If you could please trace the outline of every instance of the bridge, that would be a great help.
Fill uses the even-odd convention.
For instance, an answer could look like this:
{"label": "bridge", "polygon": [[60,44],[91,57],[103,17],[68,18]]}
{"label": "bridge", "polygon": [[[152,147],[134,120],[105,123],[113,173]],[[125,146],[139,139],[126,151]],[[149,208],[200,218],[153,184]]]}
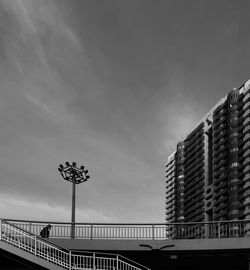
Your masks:
{"label": "bridge", "polygon": [[[108,223],[104,224],[98,223],[76,223],[74,227],[75,233],[75,239],[70,239],[72,227],[70,223],[52,222],[45,222],[1,219],[1,226],[0,245],[1,251],[0,262],[9,262],[11,257],[25,264],[26,270],[28,265],[36,265],[36,269],[105,269],[109,270],[120,269],[125,270],[174,269],[249,269],[250,251],[250,220],[221,221],[211,222],[187,223],[155,224],[142,224]],[[50,238],[46,239],[40,238],[39,233],[46,224],[52,224]]]}

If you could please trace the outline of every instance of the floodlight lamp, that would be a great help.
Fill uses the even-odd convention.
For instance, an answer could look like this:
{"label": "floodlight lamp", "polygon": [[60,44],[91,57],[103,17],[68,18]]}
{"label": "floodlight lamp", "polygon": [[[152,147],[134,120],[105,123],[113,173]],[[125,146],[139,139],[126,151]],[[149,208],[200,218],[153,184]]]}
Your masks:
{"label": "floodlight lamp", "polygon": [[77,165],[76,162],[74,162],[71,164],[75,167]]}
{"label": "floodlight lamp", "polygon": [[88,172],[88,170],[85,170],[84,173],[87,174]]}
{"label": "floodlight lamp", "polygon": [[62,169],[60,168],[57,169],[59,170],[57,171],[62,172]]}
{"label": "floodlight lamp", "polygon": [[85,170],[83,169],[85,168],[82,164],[80,168],[81,170]]}
{"label": "floodlight lamp", "polygon": [[67,160],[67,162],[65,162],[66,166],[70,166],[70,164]]}
{"label": "floodlight lamp", "polygon": [[61,164],[58,166],[62,169],[63,169],[63,165]]}
{"label": "floodlight lamp", "polygon": [[86,175],[86,179],[89,179],[91,177],[88,175]]}

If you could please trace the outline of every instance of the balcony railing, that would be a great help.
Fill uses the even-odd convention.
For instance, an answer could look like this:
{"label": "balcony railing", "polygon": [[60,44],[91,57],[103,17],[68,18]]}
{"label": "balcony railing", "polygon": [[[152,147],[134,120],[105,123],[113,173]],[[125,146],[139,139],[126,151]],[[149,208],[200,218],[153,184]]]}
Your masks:
{"label": "balcony railing", "polygon": [[[142,224],[108,223],[104,224],[98,223],[93,223],[89,224],[85,223],[75,223],[75,239],[121,239],[128,240],[126,239],[137,240],[142,239],[153,240],[176,239],[193,239],[216,238],[230,238],[250,236],[250,219],[248,220],[220,221],[204,222],[173,223],[163,224]],[[6,220],[10,223],[35,235],[38,235],[43,227],[48,224],[52,225],[50,236],[52,238],[71,238],[71,223],[49,222],[30,221],[18,220]]]}

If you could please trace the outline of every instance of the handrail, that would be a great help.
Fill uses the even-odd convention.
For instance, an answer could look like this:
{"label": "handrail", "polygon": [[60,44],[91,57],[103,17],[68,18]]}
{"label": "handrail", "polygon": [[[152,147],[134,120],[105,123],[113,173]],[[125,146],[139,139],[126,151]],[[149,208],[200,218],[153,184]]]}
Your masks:
{"label": "handrail", "polygon": [[70,270],[77,269],[100,269],[113,270],[114,268],[118,269],[139,270],[148,270],[147,266],[140,265],[140,264],[120,255],[112,254],[98,253],[94,252],[82,251],[80,255],[76,255],[73,250],[64,249],[41,238],[2,219],[0,219],[0,240],[12,245],[20,249],[39,257],[45,260]]}
{"label": "handrail", "polygon": [[1,220],[1,235],[0,239],[5,242],[34,255],[41,258],[60,266],[65,268],[69,268],[69,253],[62,250],[49,243],[49,244],[45,241],[34,235],[5,221],[6,220]]}
{"label": "handrail", "polygon": [[[220,223],[245,222],[250,222],[250,219],[244,219],[242,220],[231,220],[211,221],[191,222],[181,222],[161,223],[163,222],[155,223],[97,223],[93,223],[79,222],[73,224],[77,225],[119,225],[145,225],[162,225],[166,226],[171,225],[185,225],[204,224],[215,224]],[[70,222],[49,221],[29,220],[12,219],[4,218],[0,218],[3,220],[11,222],[24,222],[31,223],[50,224],[56,224],[71,225],[72,223]]]}
{"label": "handrail", "polygon": [[[219,221],[199,222],[165,223],[131,223],[74,223],[75,235],[75,239],[148,239],[152,240],[163,239],[173,239],[214,238],[243,237],[250,235],[250,219],[243,220],[231,220]],[[72,228],[71,223],[63,222],[15,220],[13,219],[8,219],[7,221],[34,234],[38,235],[44,224],[49,223],[52,225],[51,236],[53,238],[70,238]]]}
{"label": "handrail", "polygon": [[[100,256],[110,256],[117,258],[117,257],[122,259],[122,260],[130,262],[134,265],[138,265],[140,268],[149,270],[150,269],[141,264],[130,259],[119,254],[110,253],[104,252],[106,253],[96,252],[95,251],[95,255]],[[93,252],[77,249],[70,249],[71,252],[83,254],[93,254]]]}
{"label": "handrail", "polygon": [[[22,231],[22,232],[27,234],[31,236],[33,236],[35,235],[30,232],[24,229],[19,227],[14,224],[12,224],[3,219],[0,220],[7,224],[15,228],[20,231]],[[42,241],[47,243],[48,245],[53,246],[56,248],[61,249],[63,248],[61,246],[57,245],[56,244],[49,241],[45,238],[41,238],[40,236],[35,236],[38,238],[42,240]],[[70,251],[69,249],[65,248],[62,249],[64,250],[68,252]]]}

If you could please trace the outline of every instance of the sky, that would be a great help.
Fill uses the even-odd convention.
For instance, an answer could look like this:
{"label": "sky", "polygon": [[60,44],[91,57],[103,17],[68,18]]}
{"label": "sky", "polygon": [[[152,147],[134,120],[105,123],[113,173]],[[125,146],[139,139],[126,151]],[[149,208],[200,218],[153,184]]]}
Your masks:
{"label": "sky", "polygon": [[76,222],[90,222],[163,223],[165,219],[165,191],[164,166],[168,157],[175,149],[176,145],[209,110],[234,87],[240,87],[250,76],[249,1],[218,0],[108,0],[102,1],[84,0],[0,0],[0,217],[15,219],[71,222],[71,184],[63,179],[57,169],[59,164],[68,161],[83,165],[89,170],[90,179],[76,187]]}

